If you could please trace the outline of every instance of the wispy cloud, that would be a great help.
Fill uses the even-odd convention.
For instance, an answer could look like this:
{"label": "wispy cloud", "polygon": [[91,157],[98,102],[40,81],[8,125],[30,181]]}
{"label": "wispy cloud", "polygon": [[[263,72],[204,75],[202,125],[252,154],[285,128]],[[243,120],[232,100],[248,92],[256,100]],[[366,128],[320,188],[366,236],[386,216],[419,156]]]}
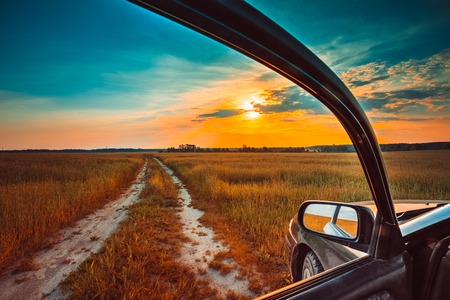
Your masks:
{"label": "wispy cloud", "polygon": [[200,114],[198,117],[202,119],[203,118],[213,118],[211,117],[218,118],[225,118],[239,115],[245,112],[245,110],[239,109],[223,109],[212,113]]}
{"label": "wispy cloud", "polygon": [[247,98],[252,100],[247,100],[244,106],[238,109],[218,109],[211,112],[198,115],[197,121],[207,118],[226,118],[245,114],[251,111],[260,114],[270,114],[290,112],[300,111],[307,114],[317,114],[328,113],[327,109],[321,103],[310,96],[296,86],[286,86],[284,87],[271,90],[266,89],[259,91],[255,94]]}

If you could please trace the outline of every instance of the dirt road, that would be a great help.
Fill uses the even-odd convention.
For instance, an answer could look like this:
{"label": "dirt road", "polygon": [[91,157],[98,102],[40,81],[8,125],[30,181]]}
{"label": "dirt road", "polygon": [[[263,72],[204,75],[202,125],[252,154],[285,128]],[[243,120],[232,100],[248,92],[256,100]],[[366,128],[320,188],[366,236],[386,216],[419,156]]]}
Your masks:
{"label": "dirt road", "polygon": [[[43,299],[61,299],[65,296],[59,286],[62,281],[93,253],[98,252],[102,247],[104,242],[117,228],[120,222],[127,218],[127,207],[139,200],[139,195],[145,186],[145,177],[147,170],[147,161],[135,181],[127,191],[118,199],[76,223],[75,227],[67,228],[60,232],[61,240],[50,248],[37,253],[33,262],[37,269],[16,274],[11,273],[13,269],[9,270],[0,280],[0,300]],[[184,185],[174,173],[160,161],[155,159],[172,178],[179,188],[179,200],[181,207],[179,214],[183,224],[182,231],[191,241],[183,245],[181,262],[189,266],[198,276],[207,280],[213,289],[216,289],[221,297],[226,298],[227,294],[240,295],[248,298],[257,296],[248,289],[249,281],[238,273],[239,267],[236,262],[231,259],[220,261],[232,271],[222,275],[218,270],[210,267],[210,263],[214,261],[214,257],[217,253],[230,250],[221,242],[216,240],[214,231],[210,228],[205,227],[199,222],[199,218],[203,215],[202,211],[190,207],[191,198]]]}
{"label": "dirt road", "polygon": [[50,249],[46,249],[36,254],[33,262],[38,269],[17,274],[11,274],[11,270],[7,271],[5,275],[0,279],[0,300],[14,299],[16,300],[43,299],[61,299],[63,295],[58,287],[59,283],[63,280],[93,253],[97,252],[102,248],[103,242],[106,239],[115,231],[119,223],[123,221],[127,215],[127,207],[139,200],[139,195],[145,185],[145,175],[147,171],[147,162],[146,162],[131,187],[116,200],[108,204],[103,208],[77,222],[74,227],[64,229],[60,233],[61,241],[53,245]]}
{"label": "dirt road", "polygon": [[199,218],[203,215],[203,212],[190,206],[191,202],[191,197],[181,180],[165,165],[157,159],[155,159],[161,166],[172,178],[179,188],[179,201],[182,207],[180,213],[181,220],[183,224],[182,231],[192,241],[183,245],[182,252],[181,262],[190,266],[197,275],[208,280],[212,288],[216,288],[218,292],[224,299],[228,293],[231,293],[252,298],[257,296],[249,290],[249,281],[239,276],[237,263],[234,260],[230,259],[221,262],[232,270],[226,274],[222,274],[214,268],[209,267],[210,263],[214,260],[214,256],[220,252],[230,250],[227,246],[223,245],[221,241],[215,239],[215,232],[210,228],[205,227],[199,222]]}

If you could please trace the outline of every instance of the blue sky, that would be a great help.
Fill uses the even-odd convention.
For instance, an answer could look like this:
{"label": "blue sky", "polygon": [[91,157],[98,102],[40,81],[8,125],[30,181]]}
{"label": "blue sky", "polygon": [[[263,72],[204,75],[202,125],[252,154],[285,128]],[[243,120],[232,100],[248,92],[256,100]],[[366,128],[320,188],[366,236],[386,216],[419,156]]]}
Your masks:
{"label": "blue sky", "polygon": [[[201,35],[125,1],[117,0],[87,0],[71,1],[46,0],[37,2],[3,1],[0,13],[0,145],[3,149],[132,147],[163,148],[191,142],[203,147],[238,147],[244,144],[255,146],[306,146],[316,144],[349,143],[340,127],[321,104],[283,78],[237,53]],[[279,1],[255,0],[249,2],[276,21],[312,50],[336,72],[351,89],[372,121],[380,142],[422,142],[450,140],[450,20],[450,4],[444,1]]]}

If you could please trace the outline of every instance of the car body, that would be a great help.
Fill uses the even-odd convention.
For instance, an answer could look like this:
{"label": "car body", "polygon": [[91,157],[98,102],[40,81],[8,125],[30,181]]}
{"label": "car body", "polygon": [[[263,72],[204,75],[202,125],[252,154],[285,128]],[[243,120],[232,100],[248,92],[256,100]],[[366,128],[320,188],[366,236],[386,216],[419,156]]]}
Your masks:
{"label": "car body", "polygon": [[[298,213],[290,220],[288,233],[286,236],[286,242],[288,250],[289,262],[291,277],[294,282],[305,279],[324,271],[367,255],[368,248],[357,244],[349,244],[347,245],[329,240],[318,236],[314,233],[304,229],[300,224],[299,214]],[[403,200],[396,200],[394,206],[401,229],[408,222],[413,220],[416,217],[448,203],[449,202],[443,201]],[[375,216],[377,212],[376,207],[373,202],[369,201],[357,202],[352,204],[368,208],[372,214],[367,213],[371,218],[370,222],[373,224]],[[348,205],[348,203],[338,203],[342,205]],[[334,232],[333,235],[339,235],[339,233]],[[325,228],[321,232],[326,232]],[[319,203],[325,203],[324,201]]]}
{"label": "car body", "polygon": [[[308,92],[325,105],[335,116],[345,129],[355,149],[361,164],[377,210],[375,218],[366,206],[344,204],[357,214],[357,229],[352,237],[337,236],[323,232],[314,231],[304,226],[304,214],[310,204],[306,203],[299,208],[299,226],[306,232],[318,238],[359,249],[365,249],[367,254],[305,280],[293,284],[263,296],[262,299],[443,299],[450,294],[449,287],[445,283],[450,275],[450,268],[444,260],[450,256],[450,205],[444,205],[415,217],[400,226],[390,192],[381,150],[369,120],[357,101],[348,88],[330,68],[305,46],[282,28],[248,3],[240,0],[129,0],[147,9],[157,13],[220,42],[277,72]],[[320,201],[316,205],[326,205]]]}

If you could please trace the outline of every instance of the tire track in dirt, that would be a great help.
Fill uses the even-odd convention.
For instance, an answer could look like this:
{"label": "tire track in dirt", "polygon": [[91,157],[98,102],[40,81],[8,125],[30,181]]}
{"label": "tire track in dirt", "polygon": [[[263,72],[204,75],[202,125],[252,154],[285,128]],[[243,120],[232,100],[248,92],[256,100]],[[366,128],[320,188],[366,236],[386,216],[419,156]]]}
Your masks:
{"label": "tire track in dirt", "polygon": [[249,282],[238,273],[238,265],[234,260],[228,259],[221,262],[232,269],[228,274],[222,274],[208,265],[214,260],[214,255],[223,251],[229,251],[229,248],[214,238],[215,236],[214,231],[210,228],[205,227],[200,223],[199,218],[205,213],[197,209],[191,207],[191,197],[181,180],[175,175],[173,171],[156,158],[154,158],[158,163],[172,178],[179,188],[179,201],[182,206],[179,215],[183,224],[183,233],[192,241],[183,245],[182,252],[181,262],[191,267],[194,272],[202,279],[207,279],[210,283],[211,287],[216,289],[221,297],[226,298],[227,293],[231,293],[254,298],[255,294],[249,290]]}
{"label": "tire track in dirt", "polygon": [[139,200],[139,196],[145,185],[145,176],[147,172],[148,164],[146,161],[133,184],[116,200],[106,205],[92,214],[77,222],[74,227],[66,228],[60,232],[61,241],[55,244],[49,249],[43,250],[37,253],[32,263],[37,266],[37,269],[16,274],[11,274],[12,270],[7,270],[0,280],[0,300],[14,299],[16,300],[27,299],[59,299],[64,297],[58,286],[69,274],[77,269],[79,265],[93,253],[97,252],[103,247],[103,243],[117,228],[120,222],[126,219],[128,212],[127,207]]}

